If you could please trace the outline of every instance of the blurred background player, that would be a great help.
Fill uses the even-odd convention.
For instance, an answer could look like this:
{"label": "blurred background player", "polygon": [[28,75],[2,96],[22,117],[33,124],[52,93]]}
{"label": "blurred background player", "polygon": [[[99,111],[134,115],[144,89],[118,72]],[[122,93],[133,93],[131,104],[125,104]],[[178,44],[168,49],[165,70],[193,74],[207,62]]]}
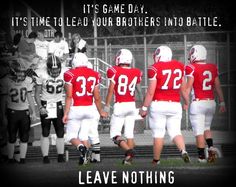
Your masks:
{"label": "blurred background player", "polygon": [[[116,144],[124,150],[125,150],[125,159],[123,160],[123,164],[131,164],[134,156],[134,130],[136,109],[135,96],[135,89],[139,86],[139,90],[141,90],[139,84],[141,81],[142,73],[139,69],[131,67],[133,59],[133,55],[129,50],[125,49],[120,49],[116,55],[115,60],[116,65],[108,69],[107,74],[109,81],[109,86],[106,101],[105,111],[109,113],[110,105],[112,98],[114,92],[115,97],[115,101],[113,113],[111,117],[110,128],[110,136],[113,141]],[[124,137],[122,137],[122,129],[124,125]]]}
{"label": "blurred background player", "polygon": [[161,46],[156,49],[154,56],[154,64],[148,68],[148,73],[149,83],[146,95],[143,104],[143,106],[140,111],[141,117],[147,115],[147,110],[150,105],[149,124],[152,131],[153,141],[153,150],[154,154],[153,163],[155,165],[160,163],[160,158],[164,142],[164,138],[166,130],[166,127],[171,140],[175,143],[181,154],[184,161],[189,162],[190,160],[187,152],[186,152],[184,139],[181,133],[181,127],[182,109],[180,101],[180,91],[184,97],[185,104],[184,108],[186,108],[188,104],[188,98],[184,90],[186,86],[184,79],[184,66],[182,63],[172,59],[172,52],[170,48],[166,46]]}
{"label": "blurred background player", "polygon": [[64,66],[68,65],[65,63],[67,63],[67,59],[69,56],[69,49],[68,44],[65,40],[64,41],[62,37],[63,37],[62,33],[60,31],[56,31],[54,34],[54,41],[53,39],[50,43],[49,41],[48,51],[49,55],[54,55],[58,57],[61,61],[63,66]]}
{"label": "blurred background player", "polygon": [[40,112],[41,126],[42,128],[41,147],[43,158],[43,163],[51,163],[48,156],[49,150],[49,139],[51,123],[53,123],[54,127],[57,137],[56,141],[56,145],[58,156],[58,162],[64,162],[64,125],[62,121],[63,113],[63,107],[62,103],[64,87],[64,80],[63,78],[64,72],[69,69],[62,68],[62,66],[59,58],[53,55],[48,57],[46,66],[43,68],[36,71],[38,77],[36,77],[35,100],[38,106]]}
{"label": "blurred background player", "polygon": [[17,135],[19,135],[20,143],[20,163],[25,163],[25,161],[27,150],[29,137],[30,125],[30,110],[31,114],[32,121],[36,119],[36,115],[35,110],[33,96],[32,98],[33,81],[30,77],[26,77],[25,70],[22,64],[23,64],[22,59],[19,58],[10,62],[10,68],[11,74],[4,79],[2,83],[4,91],[1,91],[6,94],[7,105],[6,106],[8,126],[8,155],[9,163],[14,163],[15,161],[13,157],[14,155],[15,143],[17,139]]}
{"label": "blurred background player", "polygon": [[41,58],[38,63],[37,68],[43,68],[41,67],[46,66],[46,62],[48,57],[48,47],[49,43],[44,37],[44,32],[43,30],[39,30],[38,32],[37,30],[37,37],[34,43],[35,45],[36,54]]}
{"label": "blurred background player", "polygon": [[72,35],[72,39],[70,49],[70,53],[76,53],[80,52],[82,53],[86,53],[87,49],[87,42],[81,38],[80,34],[76,33]]}
{"label": "blurred background player", "polygon": [[88,65],[88,59],[86,55],[82,53],[76,53],[72,61],[72,69],[66,72],[65,72],[64,76],[66,93],[65,112],[63,117],[63,121],[66,125],[67,140],[78,149],[80,157],[79,162],[80,165],[87,164],[87,157],[89,145],[88,140],[88,136],[90,125],[94,119],[94,115],[96,114],[96,110],[93,106],[93,102],[95,102],[98,111],[101,116],[106,117],[106,113],[102,111],[101,100],[99,89],[100,77],[99,73],[87,67]]}
{"label": "blurred background player", "polygon": [[36,67],[39,59],[39,56],[36,54],[35,45],[34,43],[37,37],[37,33],[35,32],[31,32],[28,37],[29,38],[21,38],[18,44],[18,54],[23,60],[24,58],[24,65],[23,63],[25,69],[33,68],[35,65]]}
{"label": "blurred background player", "polygon": [[[218,75],[218,70],[216,64],[211,64],[206,62],[207,56],[207,52],[205,47],[201,45],[194,45],[190,50],[189,54],[189,58],[190,64],[186,66],[187,86],[188,94],[192,90],[191,94],[192,96],[192,101],[190,107],[190,120],[196,140],[196,143],[198,151],[198,162],[214,162],[216,158],[216,151],[213,145],[212,133],[211,133],[210,129],[214,113],[215,113],[216,105],[214,92],[215,90],[219,100],[220,105],[219,112],[226,112],[225,104],[220,82]],[[205,140],[208,146],[208,160],[205,159],[204,148],[205,150]]]}

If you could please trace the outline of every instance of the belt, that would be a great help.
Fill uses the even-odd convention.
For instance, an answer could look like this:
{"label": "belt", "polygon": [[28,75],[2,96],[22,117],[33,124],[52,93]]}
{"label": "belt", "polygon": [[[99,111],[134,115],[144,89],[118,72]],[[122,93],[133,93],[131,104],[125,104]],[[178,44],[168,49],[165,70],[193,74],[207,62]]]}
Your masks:
{"label": "belt", "polygon": [[152,100],[155,102],[163,101],[166,102],[179,102],[181,101],[171,100]]}
{"label": "belt", "polygon": [[210,101],[215,99],[209,98],[196,98],[192,100],[195,101]]}

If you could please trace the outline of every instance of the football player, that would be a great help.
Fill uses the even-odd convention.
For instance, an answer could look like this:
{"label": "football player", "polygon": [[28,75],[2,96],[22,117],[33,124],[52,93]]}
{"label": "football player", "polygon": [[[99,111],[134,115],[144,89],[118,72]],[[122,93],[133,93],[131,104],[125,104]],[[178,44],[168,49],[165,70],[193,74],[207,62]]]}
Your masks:
{"label": "football player", "polygon": [[172,60],[172,50],[167,46],[161,46],[156,49],[153,57],[155,63],[148,68],[148,73],[149,83],[146,95],[143,104],[143,106],[140,111],[141,116],[146,116],[148,111],[148,107],[150,106],[149,113],[149,124],[152,131],[153,141],[153,149],[154,157],[152,163],[155,165],[160,163],[160,158],[164,142],[164,137],[166,128],[171,140],[175,143],[181,154],[184,161],[189,163],[190,159],[187,152],[186,152],[184,139],[181,133],[181,127],[182,109],[180,101],[180,91],[184,98],[185,103],[184,108],[188,105],[188,98],[185,90],[186,84],[184,80],[184,65],[176,60]]}
{"label": "football player", "polygon": [[80,165],[87,164],[87,157],[89,145],[88,140],[88,135],[91,123],[93,123],[94,118],[94,114],[96,114],[96,110],[93,104],[93,99],[98,111],[101,116],[106,117],[107,115],[102,109],[101,103],[101,99],[99,91],[99,87],[100,77],[99,73],[87,67],[88,65],[88,60],[87,56],[83,53],[76,53],[72,60],[72,69],[64,73],[65,86],[66,92],[65,108],[65,112],[63,117],[63,121],[66,125],[66,129],[67,139],[70,143],[76,147],[79,152],[80,157],[79,162]]}
{"label": "football player", "polygon": [[[189,94],[192,89],[192,101],[190,107],[190,120],[196,140],[196,143],[198,151],[198,161],[202,163],[207,162],[214,162],[216,158],[216,150],[213,146],[213,141],[211,131],[211,123],[215,112],[216,106],[214,91],[215,91],[219,99],[219,111],[224,112],[226,111],[224,99],[218,74],[217,66],[215,64],[207,63],[207,52],[205,47],[201,45],[194,45],[190,50],[189,55],[189,59],[190,63],[185,68],[187,79],[187,88]],[[208,159],[206,160],[204,152],[205,146],[205,140],[208,146]]]}
{"label": "football player", "polygon": [[[115,97],[115,101],[113,113],[111,117],[110,128],[110,136],[114,143],[120,147],[125,151],[125,157],[123,161],[123,165],[124,164],[132,165],[132,160],[134,156],[134,136],[135,114],[136,110],[135,95],[135,89],[139,86],[140,91],[140,85],[142,74],[140,70],[136,68],[132,68],[131,65],[133,60],[133,56],[130,50],[126,49],[120,49],[116,55],[115,60],[116,65],[112,67],[107,70],[107,76],[109,80],[109,86],[107,95],[106,100],[106,105],[104,110],[109,113],[110,105],[112,98],[114,92]],[[124,138],[122,135],[122,128],[124,125]]]}
{"label": "football player", "polygon": [[54,127],[57,137],[56,141],[56,145],[58,156],[58,162],[64,162],[64,125],[62,121],[63,113],[63,108],[62,101],[63,97],[64,85],[63,74],[68,69],[62,68],[61,62],[59,58],[53,55],[48,57],[45,67],[37,70],[36,73],[39,77],[36,77],[35,100],[38,106],[40,113],[41,124],[42,130],[41,145],[41,149],[43,157],[43,163],[51,163],[48,156],[49,150],[49,138],[51,123],[53,123]]}
{"label": "football player", "polygon": [[17,135],[19,135],[20,143],[20,163],[25,163],[25,161],[27,150],[29,137],[30,125],[30,110],[31,112],[31,119],[34,120],[36,119],[36,114],[34,105],[34,101],[32,95],[31,95],[34,84],[32,78],[26,77],[26,73],[23,65],[24,63],[21,58],[11,60],[10,64],[10,68],[11,74],[8,76],[6,76],[2,83],[3,84],[3,88],[2,92],[6,94],[7,119],[8,123],[8,155],[9,163],[14,163],[15,161],[13,157],[15,148],[15,143],[17,139]]}

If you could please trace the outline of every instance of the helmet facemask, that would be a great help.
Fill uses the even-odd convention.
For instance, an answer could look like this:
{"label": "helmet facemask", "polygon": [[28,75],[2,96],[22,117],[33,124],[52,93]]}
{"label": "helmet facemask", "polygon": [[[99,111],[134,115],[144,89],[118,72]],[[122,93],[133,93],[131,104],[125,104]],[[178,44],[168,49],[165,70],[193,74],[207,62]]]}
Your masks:
{"label": "helmet facemask", "polygon": [[55,78],[59,76],[61,72],[61,63],[58,57],[57,57],[53,55],[54,56],[50,56],[48,59],[47,64],[47,69],[48,73],[51,77]]}

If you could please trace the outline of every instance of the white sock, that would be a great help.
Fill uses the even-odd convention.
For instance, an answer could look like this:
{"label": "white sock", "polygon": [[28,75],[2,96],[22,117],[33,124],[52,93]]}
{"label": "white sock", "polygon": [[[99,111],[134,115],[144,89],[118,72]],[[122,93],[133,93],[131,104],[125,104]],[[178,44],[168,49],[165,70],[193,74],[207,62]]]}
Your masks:
{"label": "white sock", "polygon": [[44,156],[48,156],[49,150],[49,137],[41,137],[41,147],[42,155]]}
{"label": "white sock", "polygon": [[57,153],[60,154],[64,154],[64,138],[57,138],[56,141]]}
{"label": "white sock", "polygon": [[9,159],[13,159],[15,147],[15,143],[9,143],[8,141],[7,147],[8,153],[8,157]]}
{"label": "white sock", "polygon": [[25,158],[26,156],[27,151],[28,143],[22,143],[21,141],[20,146],[20,158]]}
{"label": "white sock", "polygon": [[185,150],[183,150],[182,149],[181,154],[187,153],[187,151]]}
{"label": "white sock", "polygon": [[98,160],[96,161],[100,162],[100,153],[92,153],[91,159],[92,158],[91,160]]}

